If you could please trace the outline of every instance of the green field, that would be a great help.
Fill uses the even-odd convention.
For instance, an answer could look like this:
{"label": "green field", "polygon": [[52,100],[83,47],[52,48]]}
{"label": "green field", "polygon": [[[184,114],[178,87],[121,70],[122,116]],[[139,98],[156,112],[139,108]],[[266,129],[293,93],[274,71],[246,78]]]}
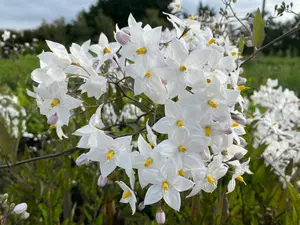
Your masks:
{"label": "green field", "polygon": [[[298,94],[300,94],[299,84],[300,82],[300,58],[291,58],[269,57],[259,57],[244,66],[244,73],[242,76],[248,77],[248,84],[246,85],[250,87],[249,93],[251,93],[261,85],[259,84],[264,84],[268,78],[277,79],[279,80],[279,84],[285,88],[288,88],[294,91]],[[6,87],[8,86],[13,92],[17,89],[19,82],[26,82],[29,86],[31,83],[29,77],[32,70],[38,67],[39,63],[38,58],[35,56],[28,55],[23,57],[19,60],[13,61],[9,59],[0,59],[0,82],[1,86],[5,85]]]}

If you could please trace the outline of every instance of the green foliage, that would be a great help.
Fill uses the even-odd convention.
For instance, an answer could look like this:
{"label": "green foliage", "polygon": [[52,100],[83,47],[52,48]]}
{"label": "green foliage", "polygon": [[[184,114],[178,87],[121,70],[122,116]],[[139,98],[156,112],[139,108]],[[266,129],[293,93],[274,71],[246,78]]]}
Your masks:
{"label": "green foliage", "polygon": [[264,28],[264,21],[260,12],[259,8],[258,8],[255,14],[255,15],[253,23],[253,34],[252,39],[254,46],[259,47],[261,46],[264,40],[265,35]]}

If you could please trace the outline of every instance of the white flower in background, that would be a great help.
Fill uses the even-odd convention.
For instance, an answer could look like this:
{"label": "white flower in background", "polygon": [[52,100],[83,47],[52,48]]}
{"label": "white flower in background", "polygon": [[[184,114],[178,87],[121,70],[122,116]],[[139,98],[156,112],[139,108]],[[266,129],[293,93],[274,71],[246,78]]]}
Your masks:
{"label": "white flower in background", "polygon": [[4,42],[8,40],[10,38],[11,32],[6,30],[5,29],[3,35],[2,33],[2,38]]}
{"label": "white flower in background", "polygon": [[173,0],[169,5],[168,7],[171,11],[172,15],[173,14],[177,12],[180,11],[180,10],[182,6],[182,0]]}
{"label": "white flower in background", "polygon": [[102,94],[106,92],[107,88],[107,80],[105,77],[99,76],[90,76],[83,85],[80,86],[79,90],[82,90],[82,93],[87,93],[88,97],[94,97],[97,99],[99,99],[102,95]]}
{"label": "white flower in background", "polygon": [[136,209],[136,204],[137,200],[133,191],[122,181],[116,181],[116,183],[120,186],[123,191],[122,197],[120,201],[122,203],[129,203],[130,206],[132,210],[132,216],[135,213]]}

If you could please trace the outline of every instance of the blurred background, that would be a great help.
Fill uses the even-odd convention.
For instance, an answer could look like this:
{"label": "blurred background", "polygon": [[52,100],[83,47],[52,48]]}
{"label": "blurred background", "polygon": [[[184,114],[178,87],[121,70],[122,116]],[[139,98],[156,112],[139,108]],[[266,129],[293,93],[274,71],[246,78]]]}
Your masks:
{"label": "blurred background", "polygon": [[[67,149],[76,145],[78,139],[71,137],[62,143],[49,128],[44,117],[40,115],[34,100],[26,95],[26,89],[32,89],[31,72],[40,66],[37,55],[47,48],[45,40],[58,42],[68,47],[73,43],[81,44],[88,39],[96,43],[102,31],[112,41],[116,23],[121,27],[126,26],[129,13],[133,14],[136,20],[154,26],[172,27],[162,12],[169,12],[168,7],[170,0],[25,0],[1,0],[0,13],[0,34],[4,40],[5,32],[10,32],[10,39],[0,42],[0,144],[2,150],[0,160],[2,166],[8,161],[14,162],[50,153],[54,147],[58,149]],[[17,168],[0,170],[0,194],[7,192],[11,195],[12,201],[27,201],[32,216],[25,224],[107,224],[107,220],[114,224],[154,224],[155,208],[149,208],[131,218],[129,207],[108,200],[118,197],[119,191],[112,187],[96,188],[98,168],[94,165],[88,168],[76,166],[74,162],[80,153],[75,153],[55,160],[39,161],[33,164],[27,164]],[[218,192],[212,195],[204,194],[200,199],[184,200],[185,208],[179,213],[167,210],[169,224],[195,224],[278,224],[274,217],[280,218],[280,210],[286,206],[284,192],[277,193],[280,189],[276,182],[278,177],[257,163],[253,186],[249,185],[242,191],[248,199],[243,199],[241,190],[231,194],[233,204],[238,206],[231,211],[231,223],[221,222],[216,217],[214,205],[218,204]],[[279,79],[279,84],[294,91],[300,97],[300,39],[299,32],[295,33],[275,43],[244,67],[244,76],[248,81],[245,95],[249,95],[269,78]],[[291,29],[300,18],[292,13],[285,13],[281,16],[274,16],[282,4],[282,0],[237,0],[233,7],[240,18],[245,18],[260,8],[266,24],[264,44],[268,43]],[[223,5],[221,0],[183,0],[184,14],[200,15],[209,10],[211,16],[218,16],[220,9]],[[300,0],[294,0],[293,11],[300,13]],[[74,126],[82,120],[89,118],[90,114],[84,115],[69,126]],[[252,53],[252,48],[245,48],[243,55],[246,57]],[[279,211],[273,215],[271,211],[275,208]],[[231,36],[236,36],[233,25]],[[5,149],[14,149],[14,151],[5,152]],[[115,215],[122,216],[115,221]],[[277,201],[282,201],[282,205],[277,205]],[[259,195],[265,191],[268,195]],[[248,201],[248,205],[244,205],[244,201]],[[116,207],[122,210],[116,211]],[[275,4],[277,9],[275,14]]]}

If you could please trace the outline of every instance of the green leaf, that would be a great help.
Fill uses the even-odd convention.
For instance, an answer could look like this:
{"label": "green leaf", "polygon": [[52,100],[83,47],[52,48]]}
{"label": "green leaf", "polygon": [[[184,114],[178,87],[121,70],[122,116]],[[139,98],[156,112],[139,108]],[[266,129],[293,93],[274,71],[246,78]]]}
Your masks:
{"label": "green leaf", "polygon": [[254,46],[258,47],[261,46],[265,37],[264,26],[264,21],[262,17],[259,8],[256,12],[254,19],[253,26],[253,34],[252,39]]}
{"label": "green leaf", "polygon": [[42,213],[44,221],[43,220],[43,224],[48,225],[50,225],[50,216],[49,209],[44,203],[40,203],[38,206]]}
{"label": "green leaf", "polygon": [[292,207],[292,220],[295,221],[299,221],[300,219],[300,196],[296,189],[294,188],[292,184],[287,181],[286,182],[287,188],[289,193]]}
{"label": "green leaf", "polygon": [[239,55],[243,55],[242,54],[244,50],[244,47],[245,43],[244,38],[242,34],[240,34],[238,46],[239,51]]}
{"label": "green leaf", "polygon": [[4,156],[9,158],[9,159],[14,161],[15,159],[16,154],[18,145],[18,140],[11,137],[3,123],[0,122],[0,149],[2,153],[1,156],[4,154]]}

